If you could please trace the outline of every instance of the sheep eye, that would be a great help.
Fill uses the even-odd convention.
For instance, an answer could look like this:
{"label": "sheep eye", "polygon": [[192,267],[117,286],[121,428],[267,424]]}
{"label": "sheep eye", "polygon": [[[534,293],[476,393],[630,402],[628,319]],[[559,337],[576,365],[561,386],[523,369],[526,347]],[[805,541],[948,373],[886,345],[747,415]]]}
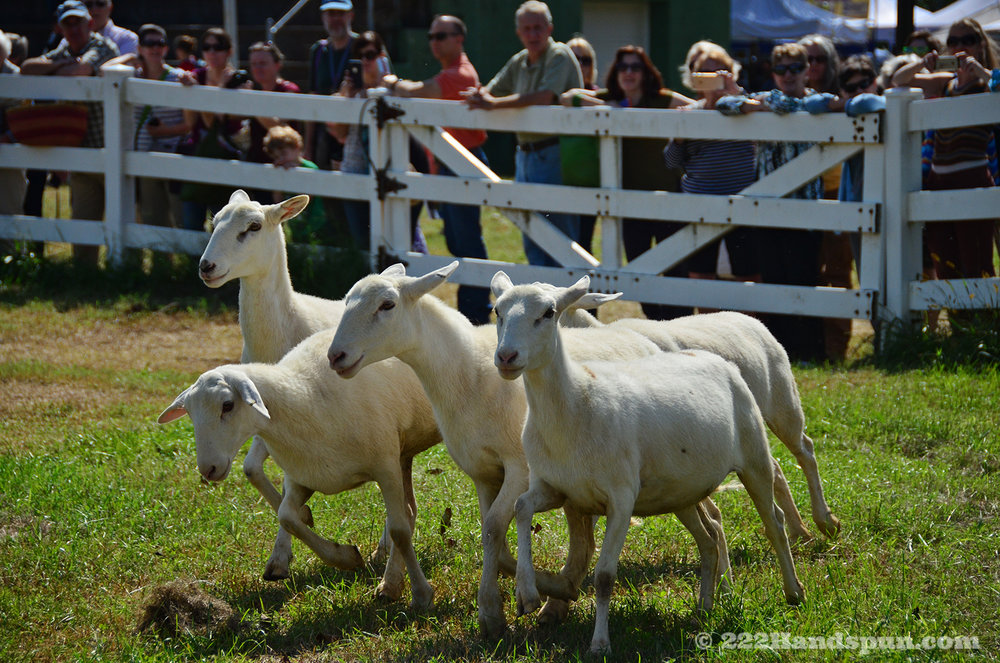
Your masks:
{"label": "sheep eye", "polygon": [[392,309],[395,307],[395,303],[388,300],[383,302],[379,307],[378,311],[387,311]]}
{"label": "sheep eye", "polygon": [[543,316],[543,318],[548,319],[554,318],[555,310],[554,308],[550,308]]}
{"label": "sheep eye", "polygon": [[255,232],[260,231],[262,227],[261,223],[257,222],[252,222],[248,227],[248,231],[251,232]]}
{"label": "sheep eye", "polygon": [[225,401],[222,405],[222,410],[223,414],[231,412],[234,408],[234,401]]}

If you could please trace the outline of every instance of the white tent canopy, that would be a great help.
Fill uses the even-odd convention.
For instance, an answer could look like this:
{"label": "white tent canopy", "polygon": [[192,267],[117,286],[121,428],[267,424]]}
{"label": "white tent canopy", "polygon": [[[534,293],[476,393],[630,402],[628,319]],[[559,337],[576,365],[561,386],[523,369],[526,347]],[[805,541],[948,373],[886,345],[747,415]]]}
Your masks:
{"label": "white tent canopy", "polygon": [[[929,30],[942,40],[946,37],[948,28],[952,23],[963,18],[973,18],[989,30],[1000,29],[1000,0],[959,0],[936,12],[929,12],[918,7],[914,9],[914,28]],[[892,41],[897,23],[897,0],[869,0],[869,23],[876,31],[876,39]]]}
{"label": "white tent canopy", "polygon": [[748,0],[743,2],[733,2],[731,13],[731,38],[738,41],[798,39],[808,34],[819,33],[839,43],[864,43],[868,41],[868,26],[864,19],[847,18],[822,9],[802,0]]}

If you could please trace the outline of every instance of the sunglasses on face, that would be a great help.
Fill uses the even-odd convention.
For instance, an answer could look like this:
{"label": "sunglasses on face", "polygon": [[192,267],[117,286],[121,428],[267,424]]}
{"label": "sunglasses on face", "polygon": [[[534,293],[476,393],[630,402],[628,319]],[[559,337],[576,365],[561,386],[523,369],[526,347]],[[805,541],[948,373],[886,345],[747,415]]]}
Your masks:
{"label": "sunglasses on face", "polygon": [[582,67],[593,66],[593,59],[589,56],[583,55],[585,56],[577,56],[577,60]]}
{"label": "sunglasses on face", "polygon": [[955,47],[959,45],[968,46],[972,46],[978,44],[980,41],[980,37],[976,34],[972,33],[960,37],[956,36],[948,36],[946,43],[948,47]]}
{"label": "sunglasses on face", "polygon": [[224,52],[229,50],[229,46],[228,46],[213,42],[213,43],[202,44],[202,50],[206,52]]}
{"label": "sunglasses on face", "polygon": [[373,61],[379,57],[379,53],[376,51],[365,51],[360,54],[360,58],[367,61]]}
{"label": "sunglasses on face", "polygon": [[852,94],[858,91],[868,88],[875,80],[871,78],[866,78],[856,82],[844,84],[842,87],[843,91],[849,94]]}
{"label": "sunglasses on face", "polygon": [[427,34],[428,41],[435,41],[439,42],[444,40],[452,36],[457,36],[458,33],[449,32],[445,32],[435,32]]}
{"label": "sunglasses on face", "polygon": [[795,75],[802,73],[806,68],[806,65],[799,62],[794,63],[775,65],[772,69],[775,75],[782,76],[788,73]]}
{"label": "sunglasses on face", "polygon": [[643,63],[629,63],[621,62],[617,64],[616,68],[618,72],[634,72],[639,73],[644,71]]}
{"label": "sunglasses on face", "polygon": [[144,40],[141,42],[141,46],[151,48],[160,47],[164,47],[167,45],[165,40]]}
{"label": "sunglasses on face", "polygon": [[927,46],[907,46],[903,48],[903,53],[912,53],[917,55],[922,56],[929,52],[930,48]]}
{"label": "sunglasses on face", "polygon": [[810,55],[806,58],[810,64],[815,63],[821,64],[825,64],[829,61],[826,55]]}

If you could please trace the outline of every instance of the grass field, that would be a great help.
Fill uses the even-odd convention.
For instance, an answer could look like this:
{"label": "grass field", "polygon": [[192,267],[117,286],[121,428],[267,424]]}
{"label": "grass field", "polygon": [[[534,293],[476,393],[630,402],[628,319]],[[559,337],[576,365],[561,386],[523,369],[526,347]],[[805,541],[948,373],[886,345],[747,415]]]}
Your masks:
{"label": "grass field", "polygon": [[[298,541],[290,580],[271,584],[260,579],[276,529],[276,517],[238,471],[216,486],[200,482],[189,419],[158,427],[154,419],[200,372],[240,357],[233,289],[174,300],[152,297],[0,294],[0,661],[568,661],[585,659],[595,616],[591,580],[563,625],[540,628],[532,617],[515,619],[512,579],[503,580],[510,630],[502,640],[483,640],[477,632],[475,599],[481,559],[476,501],[471,482],[457,469],[441,445],[417,457],[414,477],[420,511],[415,541],[418,558],[436,591],[434,608],[424,614],[373,599],[378,569],[347,573],[326,567]],[[844,366],[795,368],[828,499],[844,525],[840,538],[797,543],[792,550],[807,599],[800,608],[784,605],[776,562],[745,491],[719,493],[733,566],[733,589],[702,622],[693,613],[699,560],[692,539],[672,517],[645,518],[630,529],[609,618],[614,660],[844,660],[861,654],[858,638],[910,637],[916,646],[931,637],[935,649],[900,651],[865,642],[869,660],[991,660],[1000,657],[1000,396],[1000,373],[994,368],[879,369],[864,361]],[[372,484],[354,492],[311,500],[319,533],[372,551],[381,531],[383,511],[377,489]],[[191,581],[230,609],[233,617],[215,622],[195,616],[189,629],[136,628],[165,583]],[[557,570],[565,554],[565,527],[555,513],[536,516],[535,559],[540,566]],[[772,438],[774,452],[809,523],[806,483],[790,454]],[[839,637],[848,650],[795,650],[788,647]],[[967,636],[979,649],[953,652],[954,639]],[[432,223],[428,226],[432,248],[442,242]]]}

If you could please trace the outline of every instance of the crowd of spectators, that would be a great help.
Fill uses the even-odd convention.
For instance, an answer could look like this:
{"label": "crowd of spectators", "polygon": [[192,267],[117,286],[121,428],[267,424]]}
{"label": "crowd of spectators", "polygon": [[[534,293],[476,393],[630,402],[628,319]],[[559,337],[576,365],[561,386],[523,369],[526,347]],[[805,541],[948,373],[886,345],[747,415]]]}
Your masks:
{"label": "crowd of spectators", "polygon": [[[944,45],[927,31],[913,32],[896,55],[877,62],[869,55],[842,56],[827,37],[813,34],[772,48],[766,78],[751,79],[724,47],[706,40],[693,43],[680,69],[685,93],[666,88],[661,73],[641,46],[625,45],[617,50],[602,79],[594,48],[579,34],[566,44],[553,40],[553,18],[545,2],[525,1],[513,16],[516,35],[524,47],[484,84],[463,49],[469,30],[459,17],[439,14],[428,28],[429,53],[442,65],[439,73],[421,82],[396,77],[383,38],[373,31],[354,32],[352,0],[326,0],[320,6],[326,36],[310,48],[306,94],[363,98],[371,88],[385,87],[390,95],[450,100],[483,110],[559,104],[571,107],[602,105],[618,109],[717,110],[729,116],[757,112],[876,112],[884,107],[883,90],[896,86],[919,86],[928,98],[995,92],[1000,86],[998,47],[977,22],[968,18],[951,25]],[[233,39],[221,28],[210,28],[198,39],[183,34],[172,40],[174,58],[168,59],[170,43],[163,27],[147,23],[134,32],[113,24],[111,0],[64,0],[55,14],[59,35],[41,57],[28,58],[26,39],[0,32],[0,74],[92,76],[113,65],[130,65],[137,76],[149,80],[286,93],[304,92],[281,75],[284,56],[274,43],[255,42],[248,51],[249,72],[233,66]],[[155,106],[135,106],[134,149],[238,158],[285,168],[297,167],[365,174],[369,170],[368,137],[362,124],[290,122],[277,117],[243,117]],[[758,227],[737,230],[671,269],[668,275],[695,278],[726,278],[803,286],[850,286],[861,248],[856,235]],[[622,146],[622,188],[733,195],[812,148],[812,143],[626,138]],[[928,189],[961,189],[996,185],[998,126],[979,126],[928,132],[924,142],[924,186]],[[990,220],[926,224],[925,273],[930,279],[994,276],[993,249],[998,223]],[[203,231],[210,214],[229,198],[224,188],[141,178],[138,185],[141,222]],[[850,321],[826,321],[804,316],[767,316],[768,324],[793,357],[812,360],[842,357],[850,334]],[[329,243],[339,223],[361,249],[369,245],[368,209],[365,201],[321,200],[310,206],[308,221],[292,232],[296,241]],[[516,134],[515,181],[562,184],[569,147],[558,136],[521,131]],[[431,210],[443,219],[448,249],[458,257],[487,258],[477,206],[441,204]],[[789,197],[848,201],[862,198],[863,163],[859,155],[794,191]],[[0,213],[40,214],[40,188],[47,174],[0,169]],[[68,177],[74,219],[101,220],[105,211],[103,175],[74,172]],[[633,259],[683,226],[679,222],[622,219],[625,258]],[[562,213],[545,213],[554,227],[589,250],[596,218]],[[477,323],[489,319],[489,294],[484,288],[461,287],[458,308]],[[485,131],[450,128],[455,139],[485,165]],[[89,103],[85,147],[103,147],[101,104]],[[410,158],[416,171],[455,175],[414,143]],[[530,264],[554,266],[557,262],[525,235],[524,250]],[[691,313],[691,308],[643,304],[646,317],[663,319]],[[418,220],[422,206],[413,205],[412,250],[426,251]],[[97,247],[75,247],[82,259],[97,262]],[[269,202],[286,193],[260,190],[253,195]]]}

